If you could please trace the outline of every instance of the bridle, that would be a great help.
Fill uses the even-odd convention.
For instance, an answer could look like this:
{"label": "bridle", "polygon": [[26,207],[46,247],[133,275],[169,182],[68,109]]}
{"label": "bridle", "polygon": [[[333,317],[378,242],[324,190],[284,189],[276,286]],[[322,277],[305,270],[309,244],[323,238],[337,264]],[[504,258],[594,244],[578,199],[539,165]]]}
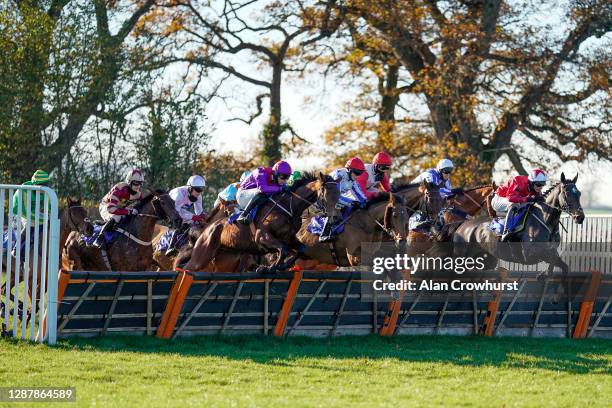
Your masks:
{"label": "bridle", "polygon": [[[325,181],[323,184],[323,188],[318,190],[316,193],[317,197],[316,201],[311,201],[304,198],[292,191],[287,191],[291,194],[289,201],[289,210],[288,210],[280,204],[280,200],[276,201],[271,197],[268,197],[268,200],[272,201],[274,204],[268,211],[263,218],[270,214],[271,211],[277,206],[286,214],[292,219],[296,217],[293,210],[293,199],[294,197],[310,206],[314,206],[318,210],[324,211],[326,206],[326,202],[324,196],[322,192],[326,190],[328,184],[338,185],[338,182],[334,181]],[[280,198],[287,193],[288,192],[283,192]]]}
{"label": "bridle", "polygon": [[[69,229],[81,232],[79,228],[79,224],[78,224],[74,221],[73,216],[71,210],[73,209],[80,208],[84,210],[86,209],[83,206],[79,205],[72,205],[74,206],[69,206],[66,211],[68,212]],[[85,224],[91,224],[90,218],[86,217],[85,216],[82,223]]]}

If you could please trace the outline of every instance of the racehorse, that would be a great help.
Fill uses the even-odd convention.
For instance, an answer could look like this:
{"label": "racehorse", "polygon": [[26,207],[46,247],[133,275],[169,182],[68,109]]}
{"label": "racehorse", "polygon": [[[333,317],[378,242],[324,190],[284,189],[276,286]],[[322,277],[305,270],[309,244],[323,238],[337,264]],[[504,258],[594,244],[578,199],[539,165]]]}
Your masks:
{"label": "racehorse", "polygon": [[466,220],[475,216],[480,212],[485,211],[492,217],[496,215],[491,206],[492,193],[497,189],[495,184],[484,185],[477,186],[449,196],[445,199],[446,203],[440,213],[436,215],[435,219],[428,231],[420,231],[410,230],[408,236],[408,243],[411,250],[414,254],[427,252],[433,243],[451,240],[452,234],[460,224]]}
{"label": "racehorse", "polygon": [[[182,253],[181,257],[184,259],[190,253],[198,238],[208,224],[229,216],[233,213],[234,209],[237,204],[235,201],[227,201],[220,199],[220,203],[214,207],[201,223],[193,224],[186,233],[188,234],[188,240],[183,247],[177,249]],[[161,251],[157,249],[162,238],[170,228],[156,223],[154,234],[153,245],[154,250],[152,267],[158,271],[171,270],[176,256],[171,257],[165,256],[165,251]],[[224,272],[231,272],[226,270],[228,267],[226,262],[224,262]]]}
{"label": "racehorse", "polygon": [[408,217],[406,207],[402,198],[390,193],[384,193],[370,201],[364,209],[354,210],[344,222],[344,231],[337,236],[334,241],[327,243],[319,243],[319,236],[308,231],[308,224],[304,222],[296,237],[304,245],[303,256],[314,259],[326,264],[334,264],[338,266],[356,266],[361,264],[361,251],[363,242],[381,242],[385,240],[394,241],[399,249],[403,250],[406,244]]}
{"label": "racehorse", "polygon": [[119,234],[107,250],[87,246],[83,241],[80,233],[70,233],[62,254],[62,261],[64,269],[79,270],[108,270],[131,271],[144,271],[149,270],[152,260],[152,241],[156,220],[167,220],[176,225],[180,223],[181,219],[175,209],[174,200],[164,191],[158,190],[150,193],[134,207],[138,210],[138,215],[130,217],[124,225],[120,224],[116,229]]}
{"label": "racehorse", "polygon": [[578,175],[572,180],[568,180],[562,172],[561,180],[543,194],[545,201],[540,203],[531,204],[526,217],[524,228],[520,231],[514,234],[513,242],[501,244],[495,232],[489,228],[490,218],[486,217],[473,218],[462,223],[453,234],[453,249],[454,255],[475,258],[489,253],[487,267],[495,267],[498,259],[530,265],[542,262],[547,262],[549,266],[546,272],[542,272],[537,278],[542,279],[550,275],[556,265],[562,270],[564,279],[569,271],[569,267],[560,257],[557,250],[560,240],[559,225],[562,212],[568,213],[577,224],[581,224],[585,217],[580,201],[580,193],[575,185]]}
{"label": "racehorse", "polygon": [[[200,236],[194,247],[189,261],[185,264],[184,269],[191,270],[203,270],[216,256],[221,249],[236,254],[246,253],[253,255],[277,254],[277,258],[270,267],[261,266],[257,269],[262,272],[273,271],[291,266],[295,260],[295,255],[288,257],[290,250],[296,251],[300,245],[295,236],[302,223],[301,214],[312,205],[316,205],[323,209],[326,214],[334,216],[337,211],[335,207],[340,194],[337,180],[321,173],[317,176],[307,173],[292,185],[290,191],[277,193],[270,197],[258,210],[254,221],[249,225],[235,224],[228,224],[226,219],[219,220],[208,226]],[[181,260],[177,258],[175,265],[180,264]]]}
{"label": "racehorse", "polygon": [[[61,211],[59,216],[60,220],[60,249],[64,245],[71,231],[87,234],[93,233],[93,226],[89,220],[87,211],[81,204],[81,199],[73,200],[68,196],[66,200],[67,207]],[[41,283],[41,272],[44,268],[40,254],[36,254],[32,252],[30,253],[29,266],[30,264],[28,282],[33,282],[33,277],[34,256],[38,257],[38,267],[36,273],[36,281]],[[12,272],[10,282],[4,281],[0,287],[0,296],[5,296],[7,283],[11,289],[15,287],[15,274]],[[2,316],[4,308],[10,303],[10,299],[5,299],[6,303],[0,300],[0,316]],[[38,247],[41,253],[43,246],[43,235],[40,231]],[[2,261],[2,269],[6,275],[6,257],[1,255]],[[18,301],[18,314],[20,317],[23,306],[22,301]],[[28,287],[28,295],[32,300],[32,283]],[[19,283],[23,282],[25,278],[25,273],[21,272],[20,276]],[[2,329],[2,333],[5,334],[5,322],[3,322]],[[25,259],[21,258],[21,265],[25,266]],[[12,264],[15,265],[16,259],[12,255]],[[35,233],[31,232],[32,240]],[[46,288],[43,288],[43,292],[46,292]],[[22,253],[23,258],[26,253]]]}

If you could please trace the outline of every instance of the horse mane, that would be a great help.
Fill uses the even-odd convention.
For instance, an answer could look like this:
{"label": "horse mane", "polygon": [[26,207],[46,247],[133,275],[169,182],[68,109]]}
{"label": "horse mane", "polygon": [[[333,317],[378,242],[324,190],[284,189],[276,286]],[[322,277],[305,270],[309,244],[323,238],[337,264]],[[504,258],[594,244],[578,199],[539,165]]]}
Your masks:
{"label": "horse mane", "polygon": [[[302,177],[297,180],[293,183],[291,187],[291,191],[294,192],[299,188],[304,186],[314,181],[318,181],[320,178],[318,172],[302,172]],[[333,177],[327,174],[323,174],[324,180],[326,182],[330,182],[334,181]]]}
{"label": "horse mane", "polygon": [[559,182],[557,182],[549,188],[549,189],[542,193],[542,197],[545,198],[556,188],[561,184],[560,180]]}
{"label": "horse mane", "polygon": [[[393,193],[385,192],[382,194],[380,194],[368,201],[365,208],[368,209],[372,206],[378,204],[382,202],[388,202],[389,200],[389,196]],[[397,203],[403,205],[405,202],[402,196],[394,195],[394,198]]]}
{"label": "horse mane", "polygon": [[150,202],[156,195],[157,194],[167,194],[166,190],[161,189],[157,189],[156,188],[155,193],[151,192],[142,199],[134,208],[139,211]]}
{"label": "horse mane", "polygon": [[386,202],[389,201],[389,194],[391,193],[385,193],[378,195],[367,202],[366,207],[364,208],[368,209],[373,206],[382,202]]}
{"label": "horse mane", "polygon": [[304,172],[300,178],[293,183],[291,187],[291,191],[296,192],[294,191],[306,185],[311,182],[315,181],[318,179],[318,175],[313,172]]}
{"label": "horse mane", "polygon": [[470,192],[478,189],[491,187],[492,189],[493,185],[494,184],[488,183],[490,184],[484,184],[475,186],[468,189],[464,189],[464,192]]}
{"label": "horse mane", "polygon": [[391,190],[391,192],[395,193],[404,190],[417,187],[421,184],[420,182],[414,183],[405,182],[401,183],[393,183]]}

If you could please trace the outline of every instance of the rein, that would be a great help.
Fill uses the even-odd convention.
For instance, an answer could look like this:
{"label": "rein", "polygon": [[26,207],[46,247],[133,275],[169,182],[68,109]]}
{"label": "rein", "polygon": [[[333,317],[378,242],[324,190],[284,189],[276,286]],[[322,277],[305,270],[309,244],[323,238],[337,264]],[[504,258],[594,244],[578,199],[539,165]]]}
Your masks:
{"label": "rein", "polygon": [[[78,229],[78,225],[75,223],[70,210],[74,208],[83,208],[84,210],[84,207],[80,205],[76,205],[74,206],[68,207],[66,211],[67,211],[70,225],[75,228],[76,231]],[[90,219],[87,217],[86,216],[83,220],[84,223],[90,223]]]}

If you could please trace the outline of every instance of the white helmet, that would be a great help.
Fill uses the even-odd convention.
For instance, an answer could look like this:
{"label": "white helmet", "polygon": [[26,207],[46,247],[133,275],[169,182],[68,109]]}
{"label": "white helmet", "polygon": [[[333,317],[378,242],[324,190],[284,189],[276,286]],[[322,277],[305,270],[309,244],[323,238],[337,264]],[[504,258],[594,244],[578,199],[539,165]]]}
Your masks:
{"label": "white helmet", "polygon": [[450,168],[450,169],[454,168],[454,165],[451,160],[447,159],[443,159],[439,161],[436,167],[436,170],[440,171],[443,169],[445,169]]}
{"label": "white helmet", "polygon": [[544,183],[548,181],[548,177],[542,169],[537,168],[531,170],[528,177],[529,181],[536,182],[540,182]]}
{"label": "white helmet", "polygon": [[199,175],[193,175],[188,179],[187,186],[192,187],[202,188],[206,187],[206,183],[204,177]]}
{"label": "white helmet", "polygon": [[127,173],[125,180],[129,185],[132,182],[144,182],[144,177],[141,170],[136,168],[131,170]]}

